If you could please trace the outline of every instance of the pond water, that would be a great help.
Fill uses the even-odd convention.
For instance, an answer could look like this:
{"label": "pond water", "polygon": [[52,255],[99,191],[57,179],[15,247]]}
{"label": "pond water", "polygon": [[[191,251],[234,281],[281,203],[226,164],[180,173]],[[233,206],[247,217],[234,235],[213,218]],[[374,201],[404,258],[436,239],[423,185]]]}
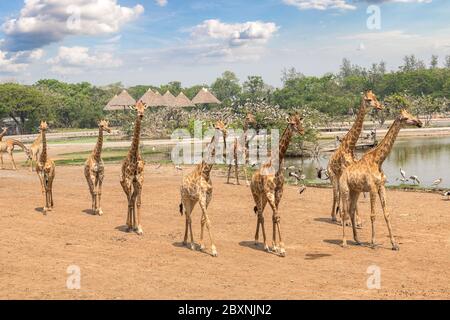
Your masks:
{"label": "pond water", "polygon": [[[383,169],[388,179],[388,185],[398,185],[402,182],[395,180],[400,177],[400,167],[404,170],[408,178],[414,174],[419,178],[422,187],[428,187],[438,178],[444,179],[438,188],[450,188],[450,137],[419,137],[417,138],[398,138],[389,156],[385,161],[383,165]],[[303,166],[303,171],[308,179],[320,181],[316,177],[316,170],[317,162],[310,159],[291,158],[286,160],[286,166],[295,165],[297,168]],[[327,168],[329,154],[325,154],[320,160],[320,166]],[[360,157],[363,152],[358,152],[356,156]],[[410,180],[407,184],[413,184]]]}

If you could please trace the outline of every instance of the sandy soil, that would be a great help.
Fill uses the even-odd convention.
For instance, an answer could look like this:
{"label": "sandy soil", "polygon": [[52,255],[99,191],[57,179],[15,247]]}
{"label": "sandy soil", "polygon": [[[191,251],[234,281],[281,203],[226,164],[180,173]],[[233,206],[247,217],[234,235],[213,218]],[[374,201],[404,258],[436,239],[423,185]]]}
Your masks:
{"label": "sandy soil", "polygon": [[[107,165],[103,201],[104,217],[94,216],[89,213],[90,199],[81,166],[58,167],[54,185],[55,211],[44,217],[41,211],[42,202],[38,177],[22,168],[16,172],[8,170],[0,171],[0,226],[2,233],[0,240],[0,299],[30,298],[39,299],[155,299],[251,299],[348,298],[387,299],[450,298],[450,202],[435,194],[388,191],[389,207],[392,211],[393,229],[402,249],[398,252],[391,251],[385,223],[380,212],[376,225],[380,247],[376,249],[351,245],[345,249],[340,247],[341,228],[329,221],[330,189],[308,189],[300,197],[296,187],[287,186],[281,206],[282,229],[288,255],[284,258],[262,251],[261,246],[255,246],[253,240],[256,223],[250,191],[246,186],[226,185],[223,177],[213,176],[214,193],[210,214],[219,257],[214,259],[209,254],[190,250],[181,245],[184,229],[184,219],[178,212],[180,180],[183,173],[168,165],[157,169],[152,165],[147,166],[143,202],[143,236],[124,232],[126,213],[125,197],[118,182],[119,165]],[[71,264],[81,267],[81,290],[66,289],[67,269]],[[374,264],[381,268],[381,290],[369,290],[366,285],[368,277],[367,268]],[[362,241],[370,241],[368,200],[362,199],[360,204],[365,226],[360,232]],[[200,227],[199,207],[194,210],[194,234],[198,241]],[[266,218],[270,221],[270,212],[266,209]],[[271,237],[271,223],[266,230]]]}

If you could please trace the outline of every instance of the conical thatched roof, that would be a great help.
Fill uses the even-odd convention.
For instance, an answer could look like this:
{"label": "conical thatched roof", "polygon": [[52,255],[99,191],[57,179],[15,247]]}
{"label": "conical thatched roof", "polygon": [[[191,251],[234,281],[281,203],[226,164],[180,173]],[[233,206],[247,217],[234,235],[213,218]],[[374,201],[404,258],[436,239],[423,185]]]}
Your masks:
{"label": "conical thatched roof", "polygon": [[206,88],[202,88],[197,95],[193,98],[192,103],[197,104],[221,104],[221,102],[210,92]]}
{"label": "conical thatched roof", "polygon": [[147,92],[142,96],[140,100],[146,104],[147,106],[151,106],[151,104],[154,99],[155,93],[149,88]]}
{"label": "conical thatched roof", "polygon": [[148,101],[144,101],[148,107],[154,107],[163,106],[165,105],[165,101],[163,97],[158,91],[154,91],[156,92],[148,93]]}
{"label": "conical thatched roof", "polygon": [[179,92],[181,93],[175,98],[175,105],[178,107],[191,107],[195,105],[189,100],[189,99],[183,92]]}
{"label": "conical thatched roof", "polygon": [[112,98],[105,108],[105,110],[111,111],[114,110],[122,110],[128,107],[136,105],[136,101],[130,96],[126,90],[123,90],[119,95]]}
{"label": "conical thatched roof", "polygon": [[164,102],[165,102],[164,106],[171,107],[177,106],[176,105],[176,99],[174,95],[169,91],[165,91],[167,92],[163,95]]}

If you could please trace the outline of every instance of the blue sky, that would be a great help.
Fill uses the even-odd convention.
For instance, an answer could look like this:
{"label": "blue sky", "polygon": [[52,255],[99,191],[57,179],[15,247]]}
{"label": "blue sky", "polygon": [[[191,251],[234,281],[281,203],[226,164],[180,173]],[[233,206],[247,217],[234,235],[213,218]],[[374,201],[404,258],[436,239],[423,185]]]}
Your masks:
{"label": "blue sky", "polygon": [[70,82],[87,81],[100,85],[121,81],[126,85],[145,84],[159,85],[174,80],[182,81],[183,85],[210,83],[225,70],[234,71],[242,81],[249,75],[260,75],[271,85],[280,86],[281,69],[292,67],[307,75],[317,75],[337,71],[344,56],[365,67],[384,59],[389,69],[395,69],[401,64],[403,55],[414,54],[428,62],[432,53],[442,58],[450,54],[450,2],[445,0],[212,0],[29,0],[0,1],[0,81],[16,80],[25,83],[32,83],[41,78],[54,78]]}

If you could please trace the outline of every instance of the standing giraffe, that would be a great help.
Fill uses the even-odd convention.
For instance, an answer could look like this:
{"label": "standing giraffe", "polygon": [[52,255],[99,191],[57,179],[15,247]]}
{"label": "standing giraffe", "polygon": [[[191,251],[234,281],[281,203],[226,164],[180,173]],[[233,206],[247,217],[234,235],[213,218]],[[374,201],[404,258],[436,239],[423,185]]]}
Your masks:
{"label": "standing giraffe", "polygon": [[104,177],[104,164],[101,155],[103,143],[103,131],[110,133],[109,123],[105,120],[101,120],[98,124],[99,128],[99,133],[97,142],[95,147],[93,151],[85,163],[84,173],[87,181],[92,198],[92,209],[94,214],[103,215],[103,212],[101,208],[101,203],[102,185]]}
{"label": "standing giraffe", "polygon": [[[239,141],[238,137],[235,137],[233,145],[233,157],[235,172],[236,181],[238,185],[240,184],[239,180],[238,169],[238,156],[240,152],[243,152],[244,158],[244,162],[242,165],[247,185],[249,185],[247,175],[246,166],[248,163],[249,154],[248,156],[248,138],[247,134],[250,125],[256,125],[256,120],[253,114],[247,113],[244,123],[243,140],[242,146]],[[233,165],[233,163],[229,163],[228,172],[227,183],[229,183],[231,172]]]}
{"label": "standing giraffe", "polygon": [[[288,124],[281,138],[279,148],[279,161],[277,170],[274,174],[272,165],[272,159],[253,174],[250,186],[255,203],[254,211],[257,216],[257,224],[255,238],[255,244],[257,244],[259,239],[259,229],[261,224],[265,250],[270,251],[266,241],[266,237],[263,212],[268,202],[273,212],[272,220],[273,222],[273,246],[272,250],[284,257],[285,255],[285,249],[281,238],[280,221],[279,211],[278,210],[280,201],[282,197],[284,184],[284,158],[289,145],[294,133],[304,135],[304,130],[302,120],[304,119],[295,113],[287,119]],[[278,232],[279,241],[277,241],[276,232]]]}
{"label": "standing giraffe", "polygon": [[[342,173],[343,169],[355,161],[354,151],[363,127],[364,118],[369,109],[373,108],[377,110],[382,110],[383,106],[379,102],[373,92],[370,90],[363,94],[359,111],[353,125],[346,135],[340,141],[340,145],[330,158],[328,165],[328,173],[333,189],[333,200],[331,216],[332,216],[332,221],[337,222],[337,213],[340,213],[339,206],[340,201],[339,196],[339,179]],[[357,225],[360,226],[361,224],[358,213],[356,214],[357,220]]]}
{"label": "standing giraffe", "polygon": [[32,144],[29,149],[30,157],[30,170],[32,173],[33,169],[33,161],[34,159],[37,164],[39,156],[39,155],[41,151],[42,143],[41,145],[42,140],[42,136],[40,133],[36,138]]}
{"label": "standing giraffe", "polygon": [[197,202],[198,202],[202,211],[200,243],[200,250],[204,250],[203,238],[205,224],[208,231],[211,243],[212,256],[217,257],[218,255],[211,232],[211,224],[207,212],[208,207],[212,197],[212,183],[210,178],[210,174],[214,163],[216,151],[216,137],[223,133],[224,144],[226,144],[225,138],[227,133],[225,124],[220,120],[215,123],[215,133],[209,145],[210,150],[208,150],[207,160],[203,159],[201,163],[197,164],[192,172],[184,177],[182,183],[180,190],[181,195],[180,212],[183,216],[183,207],[186,219],[185,226],[185,232],[183,244],[187,246],[188,234],[190,231],[191,249],[194,250],[195,246],[193,237],[192,228],[191,214]]}
{"label": "standing giraffe", "polygon": [[45,121],[41,121],[40,127],[40,131],[42,138],[42,151],[40,155],[39,160],[36,165],[36,171],[40,180],[41,185],[41,189],[44,200],[43,212],[47,215],[47,211],[52,211],[54,203],[53,199],[52,186],[55,175],[55,162],[48,158],[47,153],[46,130],[47,132],[48,126]]}
{"label": "standing giraffe", "polygon": [[[374,148],[364,154],[362,158],[346,167],[342,173],[339,183],[343,210],[343,220],[350,216],[352,223],[354,239],[357,244],[360,244],[357,234],[357,230],[355,226],[355,214],[358,198],[361,192],[370,192],[372,237],[371,244],[375,248],[375,232],[374,228],[375,216],[375,203],[377,194],[378,194],[389,233],[389,235],[393,250],[400,250],[393,236],[390,221],[390,215],[386,209],[386,197],[385,184],[386,178],[381,167],[384,161],[391,151],[398,134],[403,125],[413,125],[418,127],[422,127],[422,122],[415,117],[411,115],[405,110],[401,110],[388,132],[381,142]],[[343,223],[343,235],[342,246],[346,248],[347,244],[345,233],[345,223]]]}
{"label": "standing giraffe", "polygon": [[141,123],[147,106],[140,100],[135,104],[136,113],[137,113],[135,122],[133,138],[131,147],[126,158],[122,164],[120,183],[127,197],[128,203],[128,210],[126,223],[128,232],[134,231],[139,235],[143,235],[143,230],[141,224],[141,197],[144,178],[144,172],[145,162],[141,156],[139,146],[140,141]]}

